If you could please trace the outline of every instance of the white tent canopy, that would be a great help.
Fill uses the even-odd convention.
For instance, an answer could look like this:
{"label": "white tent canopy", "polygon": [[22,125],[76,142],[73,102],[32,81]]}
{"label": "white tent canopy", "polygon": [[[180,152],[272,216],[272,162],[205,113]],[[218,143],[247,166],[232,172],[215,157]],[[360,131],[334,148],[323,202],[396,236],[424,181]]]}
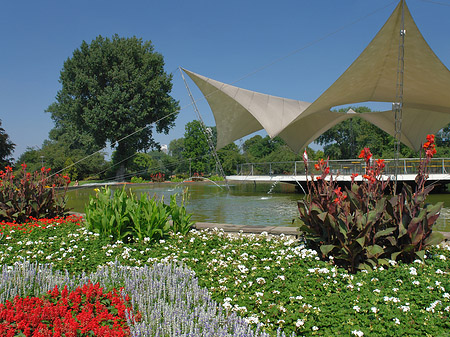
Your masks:
{"label": "white tent canopy", "polygon": [[[208,101],[215,117],[218,134],[218,148],[255,131],[263,127],[272,138],[279,134],[295,152],[302,149],[328,129],[340,122],[356,115],[329,111],[335,106],[373,101],[392,102],[396,100],[397,75],[400,35],[402,28],[402,9],[406,34],[404,40],[404,67],[401,142],[417,151],[428,133],[435,133],[450,122],[450,72],[442,63],[427,44],[414,22],[404,0],[401,0],[391,16],[368,46],[345,72],[312,104],[263,94],[228,85],[185,70],[198,86]],[[391,135],[395,135],[393,111],[356,114],[360,117],[376,125]]]}

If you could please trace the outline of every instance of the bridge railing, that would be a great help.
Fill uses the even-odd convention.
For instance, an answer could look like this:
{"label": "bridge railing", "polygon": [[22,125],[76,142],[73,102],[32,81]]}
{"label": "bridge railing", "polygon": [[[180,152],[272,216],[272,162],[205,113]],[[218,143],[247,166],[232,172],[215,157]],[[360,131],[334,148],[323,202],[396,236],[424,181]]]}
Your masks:
{"label": "bridge railing", "polygon": [[[239,164],[237,167],[237,175],[250,176],[295,175],[305,175],[305,166],[303,161],[285,161],[283,162],[272,162],[250,163]],[[353,173],[364,174],[366,166],[363,159],[349,159],[347,160],[329,160],[330,172],[334,175],[350,175]],[[432,158],[428,166],[428,170],[430,174],[445,174],[450,173],[450,158]],[[398,174],[417,174],[420,162],[420,158],[401,158],[398,163]],[[395,159],[384,159],[385,166],[384,173],[388,175],[395,175]],[[316,161],[308,161],[308,173],[316,175],[320,174],[315,168]]]}

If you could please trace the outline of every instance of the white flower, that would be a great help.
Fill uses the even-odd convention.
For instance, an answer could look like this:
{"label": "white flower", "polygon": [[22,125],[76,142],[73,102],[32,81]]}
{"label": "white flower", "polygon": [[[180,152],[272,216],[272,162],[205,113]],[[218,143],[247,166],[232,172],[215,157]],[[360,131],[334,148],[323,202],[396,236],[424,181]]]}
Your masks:
{"label": "white flower", "polygon": [[400,324],[400,320],[398,318],[394,318],[393,320],[395,324],[399,325]]}
{"label": "white flower", "polygon": [[379,310],[375,307],[371,307],[371,311],[376,314]]}
{"label": "white flower", "polygon": [[245,267],[247,266],[242,265],[238,265],[238,269],[239,269],[241,273],[246,273],[248,272],[248,268]]}
{"label": "white flower", "polygon": [[411,283],[414,285],[420,285],[420,282],[416,280],[415,280]]}
{"label": "white flower", "polygon": [[364,336],[364,333],[362,331],[358,330],[353,330],[351,333],[356,336],[360,337]]}
{"label": "white flower", "polygon": [[376,293],[380,293],[380,290],[378,289],[374,289],[373,292]]}
{"label": "white flower", "polygon": [[296,323],[296,327],[300,327],[304,325],[304,320],[298,319]]}
{"label": "white flower", "polygon": [[316,331],[320,329],[316,326],[313,326],[312,329],[314,331]]}
{"label": "white flower", "polygon": [[398,308],[402,310],[403,312],[407,312],[410,311],[410,307],[407,305],[403,306],[399,306]]}
{"label": "white flower", "polygon": [[439,269],[437,269],[436,272],[436,274],[443,274],[443,271]]}
{"label": "white flower", "polygon": [[410,269],[410,274],[413,275],[417,275],[417,272],[415,268],[413,267],[408,268]]}
{"label": "white flower", "polygon": [[360,307],[356,305],[354,307],[353,305],[353,309],[357,312],[360,312]]}
{"label": "white flower", "polygon": [[449,299],[450,299],[450,294],[448,293],[444,293],[443,296],[444,298]]}
{"label": "white flower", "polygon": [[446,259],[447,258],[443,255],[440,255],[439,258],[440,259],[445,261]]}
{"label": "white flower", "polygon": [[256,279],[256,282],[261,285],[266,283],[265,279],[261,277],[260,277]]}

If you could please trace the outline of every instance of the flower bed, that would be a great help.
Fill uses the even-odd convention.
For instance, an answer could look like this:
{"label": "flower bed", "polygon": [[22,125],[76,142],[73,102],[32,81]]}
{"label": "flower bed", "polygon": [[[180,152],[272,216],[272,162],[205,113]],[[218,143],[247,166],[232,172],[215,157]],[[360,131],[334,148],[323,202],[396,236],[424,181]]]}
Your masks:
{"label": "flower bed", "polygon": [[[130,295],[133,309],[142,312],[142,321],[129,324],[132,336],[154,335],[155,329],[160,329],[162,336],[169,335],[176,329],[186,332],[195,331],[196,336],[246,335],[264,336],[256,330],[259,323],[270,335],[276,335],[279,327],[287,333],[294,332],[298,335],[343,335],[440,336],[450,329],[450,287],[449,248],[433,248],[427,252],[424,264],[419,261],[409,265],[392,261],[390,267],[381,267],[369,272],[360,272],[353,275],[329,262],[320,261],[315,251],[309,250],[290,238],[261,235],[247,235],[229,236],[219,231],[194,231],[186,236],[176,235],[151,245],[145,240],[127,244],[119,241],[114,243],[86,230],[78,218],[73,217],[68,220],[47,221],[20,226],[3,223],[5,236],[0,246],[0,263],[7,266],[3,268],[0,289],[0,299],[2,303],[17,296],[40,296],[57,285],[61,289],[67,284],[70,291],[90,280],[101,285],[107,291],[124,287],[126,293]],[[24,260],[43,264],[52,262],[53,267],[31,264],[24,272]],[[159,303],[156,311],[146,311],[150,303]],[[159,326],[152,325],[156,317],[163,319]],[[185,267],[175,267],[177,262],[183,263]],[[244,317],[246,321],[239,320],[237,314]],[[157,290],[166,289],[162,296]],[[57,271],[66,269],[68,274]]]}

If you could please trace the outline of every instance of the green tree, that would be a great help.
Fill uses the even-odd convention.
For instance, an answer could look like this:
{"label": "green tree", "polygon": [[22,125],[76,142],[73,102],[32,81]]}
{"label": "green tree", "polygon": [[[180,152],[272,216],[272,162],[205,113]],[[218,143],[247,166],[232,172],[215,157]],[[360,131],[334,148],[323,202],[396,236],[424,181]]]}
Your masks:
{"label": "green tree", "polygon": [[5,130],[1,127],[2,123],[0,119],[0,169],[1,169],[8,165],[11,165],[12,161],[10,157],[14,151],[15,145],[9,138],[8,134],[6,134]]}
{"label": "green tree", "polygon": [[183,156],[185,159],[190,161],[191,173],[208,173],[210,170],[210,159],[208,154],[210,150],[208,144],[207,139],[204,133],[203,128],[200,122],[196,120],[187,123],[185,127]]}
{"label": "green tree", "polygon": [[[275,137],[272,139],[268,136],[263,137],[259,135],[256,135],[246,140],[243,145],[243,153],[246,161],[251,162],[258,162],[271,161],[267,159],[269,155],[279,150],[286,143],[279,137]],[[287,152],[283,153],[294,153],[290,150]]]}
{"label": "green tree", "polygon": [[64,130],[76,134],[78,138],[91,141],[96,148],[103,148],[109,142],[116,151],[114,160],[121,163],[119,171],[123,172],[135,152],[159,147],[152,134],[154,124],[157,132],[167,133],[174,124],[179,108],[178,103],[169,94],[172,88],[172,77],[163,70],[164,63],[162,55],[154,51],[151,42],[144,42],[136,37],[124,38],[115,35],[110,39],[99,36],[89,44],[83,41],[80,48],[74,51],[72,57],[65,61],[60,76],[62,88],[57,94],[55,103],[51,104],[48,109],[58,131]]}
{"label": "green tree", "polygon": [[173,161],[173,172],[176,174],[189,174],[189,161],[185,159],[184,154],[184,150],[185,146],[184,144],[185,138],[179,138],[171,141],[168,147],[169,151],[169,155]]}
{"label": "green tree", "polygon": [[[316,139],[315,143],[319,144],[323,146],[325,156],[331,159],[346,159],[357,158],[361,150],[365,147],[369,147],[374,156],[382,158],[394,158],[394,147],[395,139],[391,136],[376,126],[356,116],[350,119],[344,121],[336,125],[328,130]],[[414,156],[415,152],[401,143],[401,156],[405,157]],[[357,113],[363,113],[372,111],[367,107],[353,107],[352,109]],[[337,110],[340,112],[346,112],[348,108]]]}

